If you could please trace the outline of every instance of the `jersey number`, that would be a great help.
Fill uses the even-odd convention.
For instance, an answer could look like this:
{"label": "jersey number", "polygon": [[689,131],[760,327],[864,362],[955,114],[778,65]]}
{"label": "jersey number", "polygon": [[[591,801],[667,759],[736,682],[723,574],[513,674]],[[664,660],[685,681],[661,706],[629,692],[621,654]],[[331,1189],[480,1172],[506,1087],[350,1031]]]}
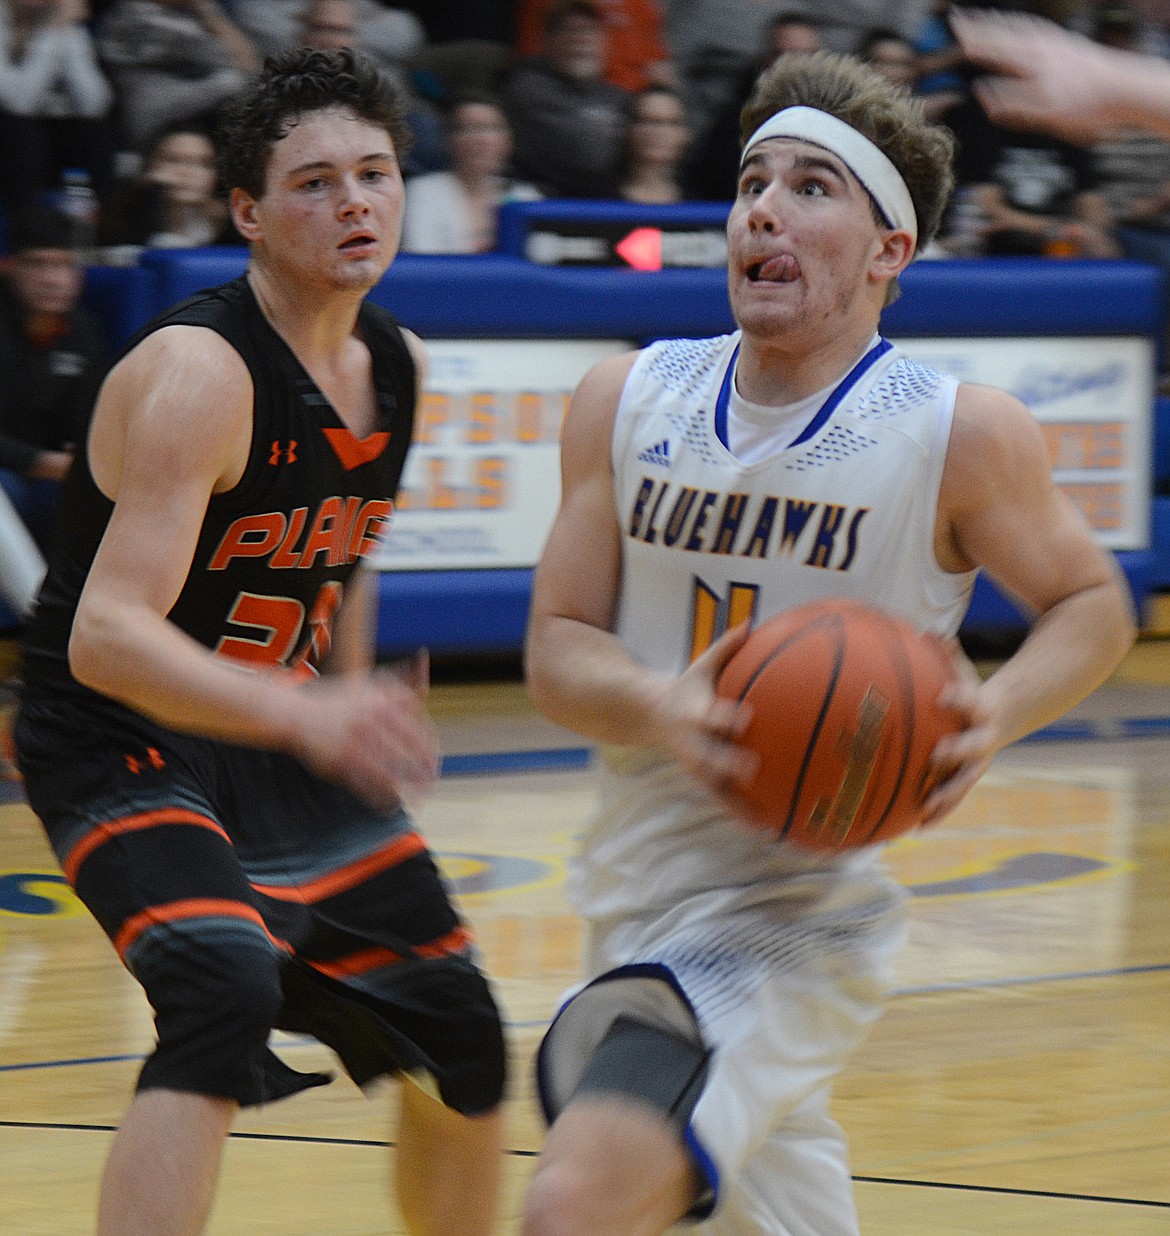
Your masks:
{"label": "jersey number", "polygon": [[328,581],[321,587],[305,622],[305,607],[298,599],[239,592],[228,616],[230,624],[251,629],[259,634],[252,636],[223,636],[216,647],[217,654],[255,669],[286,668],[302,676],[312,676],[331,648],[332,621],[341,602],[342,586],[338,581]]}
{"label": "jersey number", "polygon": [[690,658],[691,662],[698,657],[729,629],[755,618],[759,592],[758,585],[743,583],[730,583],[726,596],[722,597],[699,578],[694,577],[694,587]]}

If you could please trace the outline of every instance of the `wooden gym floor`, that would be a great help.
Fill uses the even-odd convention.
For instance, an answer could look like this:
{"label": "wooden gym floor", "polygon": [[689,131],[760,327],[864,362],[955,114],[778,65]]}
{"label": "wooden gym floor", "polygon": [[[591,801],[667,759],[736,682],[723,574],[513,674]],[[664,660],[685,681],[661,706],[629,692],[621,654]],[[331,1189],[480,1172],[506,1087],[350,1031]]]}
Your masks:
{"label": "wooden gym floor", "polygon": [[[839,1081],[835,1111],[849,1133],[865,1236],[1152,1236],[1170,1231],[1170,645],[1146,639],[1107,686],[1046,736],[1006,750],[960,811],[941,827],[890,847],[890,863],[913,893],[911,938],[891,1008]],[[0,1228],[4,1236],[59,1236],[90,1231],[100,1167],[152,1032],[145,1003],[101,934],[65,887],[17,784],[0,785]],[[576,738],[537,719],[513,678],[440,684],[432,696],[448,754],[444,780],[418,814],[480,937],[509,1020],[515,1067],[509,1109],[506,1234],[515,1232],[520,1195],[541,1141],[528,1071],[532,1053],[559,992],[574,979],[580,929],[562,899],[562,872],[592,798],[588,755]],[[363,1096],[345,1079],[240,1119],[227,1148],[220,1196],[210,1230],[217,1236],[347,1236],[403,1232],[387,1200],[388,1095]],[[277,1046],[297,1067],[328,1063],[322,1048],[286,1038]]]}

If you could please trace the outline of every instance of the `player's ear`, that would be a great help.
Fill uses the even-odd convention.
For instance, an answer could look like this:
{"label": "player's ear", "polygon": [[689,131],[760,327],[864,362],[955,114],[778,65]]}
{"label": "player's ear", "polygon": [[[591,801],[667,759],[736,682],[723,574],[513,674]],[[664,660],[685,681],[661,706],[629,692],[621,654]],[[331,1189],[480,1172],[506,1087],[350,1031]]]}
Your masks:
{"label": "player's ear", "polygon": [[915,243],[910,232],[902,229],[895,229],[884,233],[881,240],[881,247],[875,258],[875,274],[882,278],[896,277],[910,264],[915,252]]}
{"label": "player's ear", "polygon": [[229,207],[233,221],[238,232],[248,241],[260,239],[263,233],[255,214],[256,199],[244,189],[237,187],[232,189],[229,198]]}

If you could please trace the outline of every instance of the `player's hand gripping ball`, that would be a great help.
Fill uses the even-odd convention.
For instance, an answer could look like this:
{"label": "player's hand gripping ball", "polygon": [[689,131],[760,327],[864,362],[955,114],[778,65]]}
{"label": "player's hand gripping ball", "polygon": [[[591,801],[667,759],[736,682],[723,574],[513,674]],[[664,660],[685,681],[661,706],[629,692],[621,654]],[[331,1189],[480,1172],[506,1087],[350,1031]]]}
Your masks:
{"label": "player's hand gripping ball", "polygon": [[828,601],[801,606],[764,621],[725,667],[716,686],[720,695],[749,702],[752,716],[739,742],[757,753],[760,765],[752,781],[738,791],[748,815],[762,828],[808,848],[830,850],[858,847],[895,838],[920,824],[923,806],[938,777],[928,760],[939,738],[961,728],[960,716],[938,704],[938,697],[955,672],[944,641],[921,632],[903,619],[852,602]]}

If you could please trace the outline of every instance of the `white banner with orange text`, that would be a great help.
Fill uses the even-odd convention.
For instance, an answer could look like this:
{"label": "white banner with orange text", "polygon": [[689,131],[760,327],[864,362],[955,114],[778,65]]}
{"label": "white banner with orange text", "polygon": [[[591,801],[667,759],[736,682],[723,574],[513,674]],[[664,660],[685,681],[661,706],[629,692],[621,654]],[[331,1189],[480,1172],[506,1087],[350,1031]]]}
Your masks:
{"label": "white banner with orange text", "polygon": [[559,445],[561,427],[572,391],[593,363],[636,346],[621,340],[427,340],[429,368],[424,396],[416,410],[415,432],[387,541],[368,561],[375,568],[408,570],[534,567],[560,500]]}
{"label": "white banner with orange text", "polygon": [[914,359],[965,381],[999,386],[1015,395],[1029,407],[1043,431],[1057,484],[1070,496],[1103,546],[1120,551],[1147,548],[1150,534],[1152,422],[1155,370],[1154,344],[1143,337],[1038,338],[919,338],[894,341]]}
{"label": "white banner with orange text", "polygon": [[[407,570],[534,567],[560,501],[559,436],[568,401],[581,376],[597,361],[635,346],[627,340],[433,340],[427,342],[430,364],[425,393],[416,414],[415,434],[388,539],[369,561],[376,568]],[[1150,340],[1138,337],[922,338],[894,340],[913,358],[965,381],[1000,386],[1020,398],[1040,422],[1058,483],[1082,512],[1101,544],[1113,549],[1144,549],[1149,540],[1154,349]]]}

